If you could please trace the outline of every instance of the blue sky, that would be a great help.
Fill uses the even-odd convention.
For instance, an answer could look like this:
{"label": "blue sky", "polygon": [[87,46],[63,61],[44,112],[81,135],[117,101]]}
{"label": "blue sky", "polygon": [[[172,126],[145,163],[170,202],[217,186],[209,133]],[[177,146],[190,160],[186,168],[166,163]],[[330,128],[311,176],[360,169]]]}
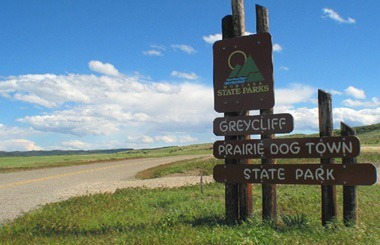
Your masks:
{"label": "blue sky", "polygon": [[[1,0],[0,31],[0,150],[6,151],[23,150],[138,148],[211,142],[220,139],[212,134],[212,119],[222,116],[213,110],[213,75],[212,43],[221,38],[221,18],[231,13],[231,0],[152,1],[144,0],[103,0],[57,1]],[[380,76],[380,33],[378,29],[380,22],[377,11],[380,7],[380,1],[311,1],[291,0],[255,1],[245,0],[246,32],[255,33],[255,4],[261,4],[269,9],[270,29],[274,46],[275,113],[291,113],[295,119],[294,132],[318,132],[317,107],[317,90],[322,89],[333,94],[334,123],[337,128],[341,120],[352,126],[380,123],[380,99],[378,83]]]}

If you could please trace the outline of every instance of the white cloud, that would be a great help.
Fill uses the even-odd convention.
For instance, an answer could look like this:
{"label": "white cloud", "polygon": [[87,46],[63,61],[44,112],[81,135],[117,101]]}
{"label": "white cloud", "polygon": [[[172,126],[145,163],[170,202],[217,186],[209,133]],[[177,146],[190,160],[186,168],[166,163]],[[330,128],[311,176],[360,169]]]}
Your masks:
{"label": "white cloud", "polygon": [[343,93],[339,91],[335,90],[330,90],[329,93],[333,95],[342,95]]}
{"label": "white cloud", "polygon": [[90,61],[89,64],[89,68],[94,71],[99,73],[112,76],[116,76],[120,74],[119,73],[117,69],[111,64],[107,63],[103,63],[99,61]]}
{"label": "white cloud", "polygon": [[[213,110],[213,95],[211,87],[198,84],[184,82],[175,84],[154,82],[138,75],[129,76],[122,74],[115,76],[105,76],[70,74],[66,75],[38,74],[36,75],[24,75],[12,77],[0,82],[0,94],[7,99],[22,101],[35,105],[42,106],[40,114],[30,115],[19,118],[18,122],[23,123],[32,128],[34,132],[50,132],[75,136],[83,137],[92,135],[99,137],[121,135],[129,135],[137,132],[137,136],[148,135],[152,132],[173,133],[172,137],[176,136],[178,142],[187,140],[178,138],[195,128],[210,128],[210,123],[216,114]],[[193,73],[184,73],[174,72],[173,75],[185,77],[189,80],[197,76]],[[149,142],[148,137],[140,143]],[[164,138],[160,142],[171,142]],[[190,134],[187,139],[196,138]],[[50,108],[46,112],[45,108]]]}
{"label": "white cloud", "polygon": [[[218,34],[211,34],[207,36],[203,36],[202,38],[206,43],[211,44],[212,44],[217,41],[222,40],[222,36],[223,37],[221,33],[216,33]],[[249,32],[245,32],[244,35],[253,35],[254,33]]]}
{"label": "white cloud", "polygon": [[203,36],[202,38],[206,43],[211,44],[212,44],[217,41],[222,40],[222,34],[218,33],[216,34],[212,34],[207,36]]}
{"label": "white cloud", "polygon": [[174,77],[183,78],[189,80],[194,80],[198,79],[198,76],[194,73],[187,73],[176,71],[172,71],[170,75]]}
{"label": "white cloud", "polygon": [[23,138],[32,134],[37,133],[31,128],[22,128],[4,125],[5,124],[0,124],[0,141],[2,140],[14,138]]}
{"label": "white cloud", "polygon": [[289,71],[289,68],[285,66],[281,66],[279,69],[282,71]]}
{"label": "white cloud", "polygon": [[301,84],[291,84],[286,88],[281,88],[275,89],[275,100],[276,106],[291,105],[293,105],[299,103],[311,102],[313,99],[314,94],[316,93],[316,89],[307,85]]}
{"label": "white cloud", "polygon": [[[333,110],[333,114],[334,120],[336,123],[342,121],[346,123],[351,126],[364,125],[368,125],[378,123],[380,122],[380,107],[376,107],[378,108],[370,109],[365,109],[357,110],[349,108],[336,108]],[[338,125],[336,125],[337,129]]]}
{"label": "white cloud", "polygon": [[[336,129],[340,127],[340,122],[344,122],[353,127],[361,125],[368,125],[378,123],[380,122],[380,107],[375,108],[371,109],[370,108],[357,110],[354,109],[341,107],[342,108],[333,108],[333,118],[334,128]],[[319,132],[318,107],[313,108],[301,107],[295,108],[278,106],[280,107],[275,107],[275,113],[290,113],[294,119],[294,123],[295,133],[302,132]]]}
{"label": "white cloud", "polygon": [[155,83],[157,84],[153,84],[153,87],[156,92],[161,93],[168,93],[166,94],[178,93],[180,91],[180,87],[166,83]]}
{"label": "white cloud", "polygon": [[149,50],[147,51],[143,51],[143,54],[146,56],[163,56],[163,53],[159,50]]}
{"label": "white cloud", "polygon": [[34,151],[43,150],[43,149],[35,144],[35,142],[29,140],[23,139],[8,139],[10,140],[0,141],[0,151]]}
{"label": "white cloud", "polygon": [[180,44],[175,44],[171,45],[172,49],[177,50],[179,50],[188,54],[192,54],[196,52],[196,50],[192,47],[188,45]]}
{"label": "white cloud", "polygon": [[373,97],[370,101],[356,100],[349,99],[343,100],[342,104],[349,107],[367,107],[371,108],[374,107],[378,107],[380,106],[380,102],[379,98],[375,97]]}
{"label": "white cloud", "polygon": [[92,144],[87,143],[77,140],[72,140],[70,141],[66,141],[61,143],[62,146],[60,147],[61,149],[70,150],[81,150],[90,149],[92,148]]}
{"label": "white cloud", "polygon": [[187,135],[179,137],[179,142],[182,143],[193,143],[197,141],[198,141],[198,139],[194,137],[188,136],[190,135]]}
{"label": "white cloud", "polygon": [[153,139],[157,142],[163,142],[167,144],[170,144],[177,143],[177,138],[174,136],[157,136]]}
{"label": "white cloud", "polygon": [[281,48],[280,44],[276,43],[273,45],[273,52],[281,52],[282,50],[282,46]]}
{"label": "white cloud", "polygon": [[366,97],[364,90],[356,88],[352,86],[349,86],[344,92],[348,95],[353,97],[357,99],[365,99]]}
{"label": "white cloud", "polygon": [[337,13],[337,12],[332,9],[328,8],[327,8],[322,9],[322,10],[324,14],[322,17],[324,18],[328,18],[333,20],[339,23],[355,24],[356,22],[356,20],[350,17],[346,18],[344,18]]}
{"label": "white cloud", "polygon": [[[203,135],[208,136],[212,131],[212,120],[220,115],[213,110],[213,87],[191,82],[183,82],[174,84],[154,81],[140,75],[127,75],[119,73],[118,76],[108,75],[87,75],[75,74],[59,75],[47,74],[25,75],[9,77],[0,82],[0,95],[9,100],[21,101],[42,107],[34,115],[30,115],[19,118],[18,122],[23,123],[29,130],[21,130],[16,127],[10,127],[0,124],[0,136],[1,142],[8,142],[12,139],[24,139],[29,136],[24,132],[29,131],[33,134],[43,132],[54,139],[55,134],[65,134],[65,142],[54,144],[61,148],[116,148],[161,146],[165,144],[172,145],[192,143],[202,140]],[[307,108],[305,103],[314,103],[317,89],[303,84],[292,84],[286,87],[275,89],[276,100],[275,113],[287,112],[293,114],[295,121],[295,128],[307,130],[318,128],[317,108]],[[341,118],[348,122],[367,124],[380,122],[378,109],[379,99],[376,97],[370,101],[378,108],[363,110],[356,110],[345,108],[336,111],[333,118]],[[197,76],[192,73],[182,73],[174,70],[171,76],[189,75],[188,80]],[[21,148],[39,149],[38,146],[31,141],[25,143]],[[22,141],[14,142],[22,145]],[[49,149],[50,145],[43,147]]]}

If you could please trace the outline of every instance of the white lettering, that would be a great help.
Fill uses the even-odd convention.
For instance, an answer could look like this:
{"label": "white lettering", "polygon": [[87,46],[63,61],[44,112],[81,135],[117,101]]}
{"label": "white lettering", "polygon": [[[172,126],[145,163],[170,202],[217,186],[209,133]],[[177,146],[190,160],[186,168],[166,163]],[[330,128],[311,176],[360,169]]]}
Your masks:
{"label": "white lettering", "polygon": [[333,169],[327,169],[327,174],[326,179],[328,180],[333,179],[331,180],[335,180],[334,176],[332,175],[333,171]]}
{"label": "white lettering", "polygon": [[296,169],[296,180],[298,180],[303,174],[303,170],[301,169]]}
{"label": "white lettering", "polygon": [[312,171],[309,169],[308,168],[305,172],[304,177],[305,181],[307,179],[312,179],[313,181],[314,177]]}
{"label": "white lettering", "polygon": [[352,142],[349,142],[349,148],[346,142],[343,142],[343,153],[350,152],[348,153],[352,153],[353,149]]}
{"label": "white lettering", "polygon": [[269,175],[267,171],[268,170],[263,169],[261,173],[260,179],[265,179],[263,178],[268,179],[269,179]]}
{"label": "white lettering", "polygon": [[312,151],[311,146],[315,145],[314,144],[313,142],[308,142],[304,145],[306,145],[308,149],[308,154],[312,154]]}
{"label": "white lettering", "polygon": [[227,121],[226,120],[222,121],[219,125],[219,127],[220,131],[225,132],[229,129],[228,128]]}
{"label": "white lettering", "polygon": [[244,177],[247,181],[250,177],[251,170],[249,169],[244,169]]}
{"label": "white lettering", "polygon": [[324,171],[325,170],[321,168],[317,168],[315,172],[316,177],[316,181],[317,180],[321,179],[319,180],[324,180],[323,175]]}
{"label": "white lettering", "polygon": [[256,179],[260,178],[258,176],[258,171],[259,173],[260,169],[253,169],[252,171],[254,172],[255,176],[254,178]]}
{"label": "white lettering", "polygon": [[277,176],[279,180],[284,180],[285,178],[284,168],[279,168],[277,172],[278,174],[278,176]]}

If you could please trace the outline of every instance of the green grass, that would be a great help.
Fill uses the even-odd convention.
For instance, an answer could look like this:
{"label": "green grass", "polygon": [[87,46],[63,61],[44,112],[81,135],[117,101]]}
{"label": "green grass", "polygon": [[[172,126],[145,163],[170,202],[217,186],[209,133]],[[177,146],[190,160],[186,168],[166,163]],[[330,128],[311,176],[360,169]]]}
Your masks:
{"label": "green grass", "polygon": [[[342,222],[342,186],[337,186],[338,219],[326,228],[321,225],[320,208],[321,198],[320,186],[277,185],[277,203],[278,221],[266,223],[261,222],[261,185],[253,185],[254,218],[247,223],[232,225],[226,223],[224,219],[224,184],[213,183],[203,186],[203,194],[198,185],[171,189],[148,189],[136,188],[119,190],[113,194],[98,194],[72,198],[66,201],[47,205],[26,214],[0,227],[0,244],[378,244],[380,237],[379,215],[380,211],[380,185],[358,187],[359,221],[358,227],[345,227]],[[194,160],[178,162],[152,169],[142,174],[147,178],[166,176],[176,174],[211,174],[213,165],[224,161],[202,157]],[[380,153],[377,147],[364,147],[358,161],[380,164]],[[301,163],[308,159],[283,159],[284,162]],[[185,150],[175,149],[177,153]],[[309,160],[316,163],[316,158]]]}
{"label": "green grass", "polygon": [[146,179],[157,178],[174,175],[212,175],[213,171],[213,167],[218,164],[224,163],[223,160],[219,160],[212,157],[202,157],[194,159],[179,161],[155,167],[139,172],[136,176],[136,178],[141,179]]}
{"label": "green grass", "polygon": [[[209,184],[204,186],[202,194],[197,186],[168,189],[127,189],[119,190],[113,194],[99,194],[73,198],[66,201],[44,206],[0,227],[0,244],[7,244],[377,244],[380,239],[379,215],[380,209],[380,189],[379,185],[368,187],[359,187],[359,228],[346,228],[341,221],[341,208],[338,221],[326,228],[321,226],[320,215],[320,186],[296,186],[290,185],[278,186],[278,208],[279,218],[278,222],[265,224],[261,222],[261,186],[254,186],[253,190],[254,208],[254,218],[248,222],[240,225],[228,225],[224,220],[224,184]],[[341,203],[341,187],[337,187],[338,203]]]}
{"label": "green grass", "polygon": [[72,165],[85,164],[103,161],[120,160],[133,158],[154,157],[158,157],[182,155],[210,154],[212,146],[211,144],[202,144],[200,145],[195,145],[180,147],[169,147],[156,149],[134,150],[110,154],[99,154],[77,155],[62,155],[48,156],[8,157],[0,157],[0,172],[4,172],[33,169],[51,167],[68,166]]}

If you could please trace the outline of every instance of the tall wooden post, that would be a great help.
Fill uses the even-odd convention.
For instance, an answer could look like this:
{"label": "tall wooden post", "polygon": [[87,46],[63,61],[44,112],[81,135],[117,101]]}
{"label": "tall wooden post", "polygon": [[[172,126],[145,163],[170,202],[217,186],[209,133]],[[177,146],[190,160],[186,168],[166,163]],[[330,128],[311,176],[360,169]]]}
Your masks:
{"label": "tall wooden post", "polygon": [[[252,207],[252,184],[225,184],[225,191],[226,218],[229,223],[234,223],[245,220],[253,216]],[[222,20],[222,31],[223,39],[237,37],[244,35],[245,31],[244,12],[244,4],[243,0],[232,0],[231,2],[233,14],[225,16]],[[238,112],[232,112],[223,114],[226,117],[232,117],[245,115],[249,115],[249,112],[243,111]],[[251,136],[240,135],[242,136],[226,136],[224,140],[238,140],[249,139]],[[225,164],[243,164],[248,163],[248,160],[241,160],[235,159],[229,160],[225,159]]]}
{"label": "tall wooden post", "polygon": [[[265,220],[277,220],[277,212],[276,189],[276,185],[272,184],[262,184],[262,218]],[[258,33],[269,32],[269,21],[268,10],[260,5],[256,5],[256,32]],[[260,115],[269,115],[273,114],[273,108],[260,111]],[[263,164],[274,164],[276,163],[274,159],[262,159],[261,162]],[[274,139],[274,134],[262,134],[260,139]]]}
{"label": "tall wooden post", "polygon": [[[320,137],[331,136],[333,135],[333,130],[332,107],[332,99],[331,94],[324,92],[326,91],[318,90],[318,96],[319,118],[319,123]],[[322,205],[322,225],[327,225],[328,223],[333,221],[337,214],[336,201],[336,190],[335,186],[329,186],[321,185]],[[335,159],[331,158],[321,158],[320,160],[321,164],[333,164]]]}
{"label": "tall wooden post", "polygon": [[[226,218],[227,222],[232,223],[236,223],[239,219],[239,186],[236,184],[225,184],[225,202]],[[230,38],[234,38],[232,15],[226,15],[222,20],[222,33],[223,39]],[[234,159],[226,159],[224,164],[238,164],[238,161]],[[230,117],[237,116],[237,113],[224,113],[224,117]],[[225,140],[235,140],[238,138],[235,136],[225,136]]]}
{"label": "tall wooden post", "polygon": [[[343,188],[343,216],[344,224],[347,226],[353,226],[357,225],[357,218],[358,220],[357,211],[358,208],[357,203],[357,197],[356,186],[348,186],[344,185]],[[341,123],[341,136],[352,136],[356,135],[356,134],[355,130],[342,122]],[[357,163],[357,159],[355,158],[343,158],[342,161],[343,164],[355,164]]]}

